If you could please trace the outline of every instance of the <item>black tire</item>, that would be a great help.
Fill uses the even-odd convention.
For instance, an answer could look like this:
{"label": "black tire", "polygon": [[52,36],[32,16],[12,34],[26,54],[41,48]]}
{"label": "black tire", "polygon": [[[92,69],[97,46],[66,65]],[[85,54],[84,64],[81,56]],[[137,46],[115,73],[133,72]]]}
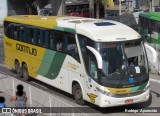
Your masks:
{"label": "black tire", "polygon": [[84,102],[83,97],[82,90],[79,84],[75,84],[73,87],[73,92],[74,98],[77,104],[82,105],[86,104],[85,103],[85,100]]}
{"label": "black tire", "polygon": [[26,64],[23,64],[22,72],[23,78],[25,81],[30,81],[31,79],[29,75],[28,68]]}
{"label": "black tire", "polygon": [[22,70],[20,66],[20,63],[17,61],[15,61],[15,69],[17,76],[18,77],[22,78]]}

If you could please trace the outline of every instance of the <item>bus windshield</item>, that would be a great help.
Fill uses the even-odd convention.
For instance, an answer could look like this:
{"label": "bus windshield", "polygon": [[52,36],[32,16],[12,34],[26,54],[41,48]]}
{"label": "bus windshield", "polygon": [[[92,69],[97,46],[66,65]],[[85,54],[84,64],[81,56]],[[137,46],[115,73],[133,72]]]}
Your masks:
{"label": "bus windshield", "polygon": [[[149,78],[148,71],[148,62],[146,52],[144,45],[144,41],[141,39],[119,42],[97,42],[93,41],[87,37],[86,36],[78,35],[79,40],[82,54],[85,64],[86,70],[91,77],[99,83],[104,86],[114,88],[119,88],[137,86],[145,83],[148,82]],[[87,50],[86,46],[89,46],[95,49],[100,55],[102,59],[102,68],[98,68],[98,64],[99,62],[92,50]]]}
{"label": "bus windshield", "polygon": [[[128,86],[134,86],[134,84],[132,84],[137,82],[137,84],[141,81],[143,81],[148,80],[148,76],[144,77],[144,75],[148,73],[147,64],[147,60],[143,42],[139,41],[132,41],[130,42],[112,43],[96,43],[95,46],[97,50],[100,54],[102,58],[103,63],[103,67],[100,75],[102,85],[103,84],[108,85],[112,87],[115,86],[113,87],[121,86],[119,87]],[[131,81],[128,81],[128,77],[129,78],[132,77]],[[137,79],[132,79],[135,78]]]}

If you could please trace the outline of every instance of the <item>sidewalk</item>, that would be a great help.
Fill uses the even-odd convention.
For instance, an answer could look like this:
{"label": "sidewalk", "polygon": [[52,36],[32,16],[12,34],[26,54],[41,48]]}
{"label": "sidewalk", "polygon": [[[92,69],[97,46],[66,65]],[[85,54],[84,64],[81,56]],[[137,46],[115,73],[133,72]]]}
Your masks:
{"label": "sidewalk", "polygon": [[[12,96],[8,94],[1,91],[0,92],[0,96],[3,96],[5,98],[6,102],[4,103],[6,103],[6,107],[14,107],[15,106],[15,102],[14,101],[10,102],[10,99]],[[44,114],[26,114],[26,116],[44,116]],[[13,114],[7,114],[9,115],[4,115],[7,116],[17,116]],[[1,116],[1,113],[0,115]],[[3,116],[3,115],[2,114],[2,116]],[[56,115],[55,114],[55,116],[56,116]]]}
{"label": "sidewalk", "polygon": [[52,94],[48,91],[45,91],[29,84],[12,77],[4,74],[3,72],[0,72],[0,97],[1,95],[4,96],[6,99],[6,106],[9,107],[14,107],[14,102],[11,102],[9,101],[12,96],[13,95],[15,94],[17,85],[20,84],[22,84],[27,95],[27,103],[26,103],[28,108],[41,109],[41,112],[43,113],[35,114],[28,114],[25,116],[74,116],[88,116],[88,114],[82,112],[82,111],[75,107],[75,104],[70,103],[70,102],[63,98],[59,96]]}
{"label": "sidewalk", "polygon": [[[13,97],[9,94],[7,93],[11,93],[9,90],[5,91],[4,92],[1,86],[0,88],[0,96],[3,96],[5,99],[6,107],[15,107],[15,103],[13,100],[11,103],[10,98]],[[7,78],[7,76],[1,73],[0,74],[0,81],[8,79]],[[45,114],[26,114],[26,116],[48,116]],[[3,115],[6,116],[17,116],[14,114],[5,114],[7,115]],[[27,101],[27,107],[31,107],[30,106]],[[55,116],[59,115],[55,113],[54,116]],[[6,86],[3,87],[6,88]],[[26,100],[29,101],[29,100],[30,99]],[[0,116],[2,115],[3,116],[1,113]],[[53,114],[51,115],[53,116]]]}
{"label": "sidewalk", "polygon": [[0,96],[1,96],[5,97],[6,103],[6,107],[14,107],[14,105],[15,107],[14,102],[10,102],[10,99],[12,96],[8,94],[1,91],[0,92]]}

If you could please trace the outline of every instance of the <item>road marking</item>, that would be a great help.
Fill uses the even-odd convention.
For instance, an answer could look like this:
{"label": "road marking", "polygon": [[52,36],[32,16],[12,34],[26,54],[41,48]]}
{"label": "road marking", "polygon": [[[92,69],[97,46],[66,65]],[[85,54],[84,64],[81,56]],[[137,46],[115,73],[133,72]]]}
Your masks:
{"label": "road marking", "polygon": [[152,79],[150,79],[151,82],[160,83],[160,80]]}

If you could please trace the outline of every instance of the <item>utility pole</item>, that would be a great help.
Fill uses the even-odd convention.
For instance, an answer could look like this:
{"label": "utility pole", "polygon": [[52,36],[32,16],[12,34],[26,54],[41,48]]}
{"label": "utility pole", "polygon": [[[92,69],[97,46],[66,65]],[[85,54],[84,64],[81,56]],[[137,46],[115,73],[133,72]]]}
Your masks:
{"label": "utility pole", "polygon": [[121,16],[121,0],[119,0],[119,16]]}
{"label": "utility pole", "polygon": [[96,0],[96,18],[99,19],[99,10],[100,0]]}
{"label": "utility pole", "polygon": [[94,18],[94,0],[89,0],[89,14],[91,18]]}
{"label": "utility pole", "polygon": [[150,0],[150,10],[148,11],[153,12],[153,0]]}

